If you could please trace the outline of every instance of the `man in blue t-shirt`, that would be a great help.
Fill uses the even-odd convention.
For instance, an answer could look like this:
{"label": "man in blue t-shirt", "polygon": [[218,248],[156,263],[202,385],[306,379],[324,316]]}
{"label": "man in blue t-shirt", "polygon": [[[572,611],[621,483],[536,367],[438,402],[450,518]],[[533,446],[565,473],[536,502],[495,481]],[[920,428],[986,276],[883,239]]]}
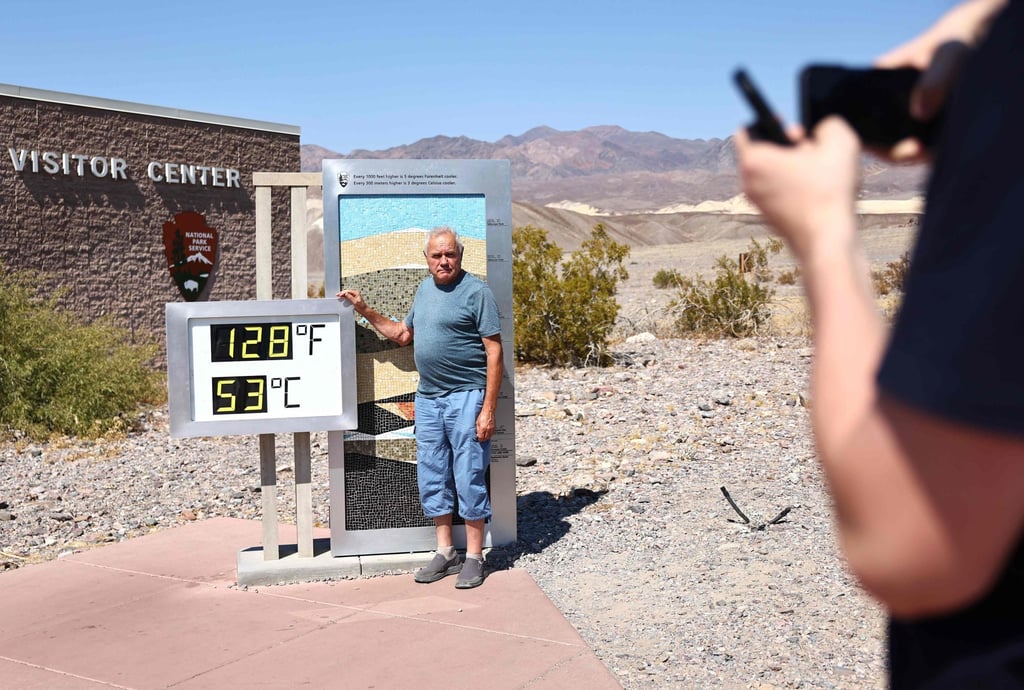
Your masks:
{"label": "man in blue t-shirt", "polygon": [[[416,582],[430,583],[457,572],[456,588],[473,588],[483,583],[483,546],[485,522],[492,514],[485,478],[490,459],[490,440],[495,430],[495,411],[502,378],[502,350],[499,315],[493,293],[483,281],[461,269],[464,246],[454,229],[442,226],[428,232],[424,250],[430,274],[417,289],[411,309],[403,321],[394,321],[367,305],[357,290],[342,290],[336,295],[351,302],[355,310],[386,338],[403,346],[414,342],[414,357],[419,376],[415,405],[415,431],[417,447],[417,474],[423,513],[434,521],[438,550],[429,564],[415,573]],[[452,525],[455,494],[466,529],[466,556],[464,562],[453,546]]]}
{"label": "man in blue t-shirt", "polygon": [[[839,117],[827,118],[810,133],[793,132],[792,148],[752,141],[744,130],[737,133],[736,142],[745,192],[784,238],[800,262],[814,322],[813,420],[819,454],[835,501],[840,539],[851,570],[889,612],[889,680],[894,689],[1024,688],[1024,375],[1020,345],[1024,332],[1024,240],[1018,209],[1024,188],[1020,154],[1024,145],[1024,42],[1024,1],[968,0],[949,11],[928,31],[878,60],[881,67],[913,66],[924,70],[911,97],[911,114],[924,122],[945,112],[924,215],[911,260],[904,301],[892,332],[885,328],[874,305],[854,212],[860,148],[856,135]],[[897,159],[927,155],[922,142],[910,139],[881,154]]]}

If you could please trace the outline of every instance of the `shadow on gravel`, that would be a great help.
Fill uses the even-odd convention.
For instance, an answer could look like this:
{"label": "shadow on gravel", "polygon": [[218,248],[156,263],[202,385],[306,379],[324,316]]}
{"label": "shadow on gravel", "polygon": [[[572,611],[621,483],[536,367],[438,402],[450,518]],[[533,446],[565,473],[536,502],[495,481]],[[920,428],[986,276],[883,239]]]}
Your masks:
{"label": "shadow on gravel", "polygon": [[557,497],[547,492],[534,492],[517,497],[517,541],[512,544],[493,547],[487,555],[487,565],[490,570],[502,570],[510,568],[525,554],[540,553],[560,540],[569,530],[571,525],[565,518],[600,500],[606,492],[598,492],[577,488],[570,497]]}

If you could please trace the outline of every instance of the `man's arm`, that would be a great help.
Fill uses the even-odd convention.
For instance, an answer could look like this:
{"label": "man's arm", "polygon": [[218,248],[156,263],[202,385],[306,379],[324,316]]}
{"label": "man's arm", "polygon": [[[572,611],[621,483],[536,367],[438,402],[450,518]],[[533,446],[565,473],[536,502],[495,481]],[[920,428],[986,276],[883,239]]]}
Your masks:
{"label": "man's arm", "polygon": [[402,346],[410,344],[413,339],[413,330],[403,321],[395,321],[377,312],[365,302],[358,290],[349,289],[340,291],[335,295],[351,302],[355,311],[365,318],[377,331],[390,340]]}
{"label": "man's arm", "polygon": [[998,575],[1024,524],[1024,438],[1001,436],[932,417],[887,398],[878,389],[875,378],[887,335],[873,302],[866,261],[857,241],[853,208],[859,152],[855,135],[843,121],[830,117],[816,129],[813,140],[797,138],[797,146],[788,149],[750,140],[742,129],[735,134],[745,192],[786,240],[800,262],[814,326],[813,398],[812,417],[818,452],[835,503],[840,540],[851,568],[862,584],[898,618],[934,614],[958,608],[981,596]]}
{"label": "man's arm", "polygon": [[495,413],[502,379],[503,367],[503,352],[500,334],[482,338],[486,356],[486,376],[487,380],[482,408],[476,420],[476,428],[478,441],[486,441],[491,438],[496,428]]}

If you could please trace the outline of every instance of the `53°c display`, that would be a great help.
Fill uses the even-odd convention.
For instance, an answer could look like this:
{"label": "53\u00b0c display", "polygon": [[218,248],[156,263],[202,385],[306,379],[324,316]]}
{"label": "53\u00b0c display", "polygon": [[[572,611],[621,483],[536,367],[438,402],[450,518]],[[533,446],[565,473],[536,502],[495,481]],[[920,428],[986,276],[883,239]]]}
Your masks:
{"label": "53\u00b0c display", "polygon": [[338,300],[283,300],[256,302],[200,302],[167,304],[168,366],[172,435],[194,435],[322,430],[354,427],[354,322],[351,306]]}

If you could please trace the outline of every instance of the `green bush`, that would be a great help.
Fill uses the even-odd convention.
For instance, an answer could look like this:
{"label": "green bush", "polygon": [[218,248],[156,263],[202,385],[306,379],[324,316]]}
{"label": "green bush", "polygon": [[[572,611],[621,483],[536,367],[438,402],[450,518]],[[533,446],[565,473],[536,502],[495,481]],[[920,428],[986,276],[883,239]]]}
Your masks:
{"label": "green bush", "polygon": [[581,247],[564,260],[562,249],[548,240],[546,231],[532,226],[516,228],[513,233],[513,312],[515,332],[515,356],[519,361],[561,365],[604,365],[608,363],[607,340],[620,309],[615,297],[618,282],[629,277],[622,263],[629,253],[629,247],[611,240],[603,224],[598,224]]}
{"label": "green bush", "polygon": [[654,286],[659,289],[674,288],[680,287],[683,281],[683,276],[675,269],[659,269],[653,277],[652,282]]}
{"label": "green bush", "polygon": [[64,434],[92,437],[127,428],[128,422],[142,403],[160,401],[164,398],[163,376],[146,365],[158,351],[156,344],[142,345],[129,344],[127,331],[104,319],[87,325],[77,321],[74,315],[57,307],[61,293],[44,299],[37,296],[34,286],[37,275],[29,272],[10,272],[0,264],[0,429],[8,431],[15,429],[36,437]]}
{"label": "green bush", "polygon": [[782,244],[771,241],[764,247],[752,239],[748,259],[752,263],[753,272],[741,274],[738,262],[723,255],[716,260],[716,275],[713,281],[708,281],[699,275],[695,278],[682,278],[678,295],[668,306],[670,312],[675,315],[675,327],[678,335],[694,335],[743,337],[756,334],[771,321],[771,302],[775,290],[761,285],[759,281],[768,279],[771,273],[768,267],[768,255],[780,251]]}

